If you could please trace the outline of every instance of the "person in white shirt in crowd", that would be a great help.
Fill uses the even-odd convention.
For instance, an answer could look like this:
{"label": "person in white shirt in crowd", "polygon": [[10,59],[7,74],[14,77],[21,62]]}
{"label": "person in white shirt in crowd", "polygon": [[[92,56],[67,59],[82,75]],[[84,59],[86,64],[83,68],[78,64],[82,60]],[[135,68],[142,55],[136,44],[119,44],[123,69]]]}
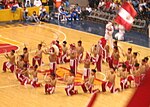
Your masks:
{"label": "person in white shirt in crowd", "polygon": [[148,0],[146,3],[146,1],[144,2],[139,4],[139,11],[142,12],[143,12],[144,8],[149,10],[150,12],[150,9],[147,4],[148,4]]}
{"label": "person in white shirt in crowd", "polygon": [[18,2],[15,0],[16,1],[12,4],[11,11],[12,12],[14,12],[12,13],[16,12],[17,8],[20,8]]}
{"label": "person in white shirt in crowd", "polygon": [[46,12],[46,8],[43,6],[41,6],[39,10],[39,15],[40,15],[44,12]]}
{"label": "person in white shirt in crowd", "polygon": [[110,11],[113,13],[117,12],[116,11],[117,4],[114,2],[112,3],[111,3],[110,7]]}
{"label": "person in white shirt in crowd", "polygon": [[102,11],[100,10],[103,10],[105,4],[106,3],[102,0],[99,1],[98,10]]}
{"label": "person in white shirt in crowd", "polygon": [[30,0],[27,0],[25,4],[25,7],[31,7],[31,3]]}
{"label": "person in white shirt in crowd", "polygon": [[39,0],[34,0],[34,6],[38,7],[42,5],[42,2]]}
{"label": "person in white shirt in crowd", "polygon": [[58,12],[58,19],[59,21],[61,16],[62,10],[64,10],[64,5],[63,3],[60,7],[59,5]]}
{"label": "person in white shirt in crowd", "polygon": [[92,11],[92,9],[89,5],[86,7],[86,11],[90,12],[89,13],[89,15]]}
{"label": "person in white shirt in crowd", "polygon": [[58,11],[60,14],[62,11],[63,8],[64,10],[64,4],[61,4],[61,6],[59,6]]}

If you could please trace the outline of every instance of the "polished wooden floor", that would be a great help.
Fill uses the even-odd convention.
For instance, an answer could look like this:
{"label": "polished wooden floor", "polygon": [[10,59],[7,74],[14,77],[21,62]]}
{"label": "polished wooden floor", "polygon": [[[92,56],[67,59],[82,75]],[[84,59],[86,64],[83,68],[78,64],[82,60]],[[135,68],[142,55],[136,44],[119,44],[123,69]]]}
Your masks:
{"label": "polished wooden floor", "polygon": [[[78,89],[79,93],[80,94],[76,95],[70,97],[66,96],[64,89],[65,85],[58,81],[56,90],[55,94],[51,95],[45,95],[44,92],[44,87],[34,89],[29,85],[25,86],[21,86],[13,74],[9,72],[5,73],[0,73],[0,107],[55,107],[85,107],[90,98],[91,94],[84,94],[81,89],[80,87],[75,87]],[[22,47],[23,49],[25,43],[29,49],[30,55],[30,59],[31,59],[39,42],[44,41],[48,46],[52,40],[56,40],[57,39],[62,42],[63,40],[67,40],[68,44],[73,43],[77,43],[78,40],[82,40],[86,51],[89,51],[91,46],[95,43],[100,39],[100,36],[87,33],[58,26],[52,24],[42,23],[44,24],[31,25],[25,26],[20,24],[12,25],[0,26],[0,43],[8,43],[16,45],[21,48],[19,49],[16,55],[22,53]],[[136,89],[135,88],[131,88],[126,90],[122,92],[112,94],[108,92],[99,94],[97,99],[95,102],[94,107],[125,107],[128,102]],[[148,56],[150,52],[150,49],[139,46],[134,45],[129,43],[119,42],[119,46],[123,48],[125,52],[126,51],[128,47],[132,47],[134,52],[135,51],[140,51],[140,54],[139,59],[140,59],[145,56]],[[104,79],[104,75],[108,68],[107,64],[103,64],[102,73],[97,73],[97,78]],[[43,60],[45,63],[45,65],[38,69],[44,69],[48,68],[47,63],[48,65],[48,56],[44,55]],[[0,64],[0,68],[2,68],[2,63],[7,60],[5,58],[2,53],[0,56],[1,59]],[[39,74],[39,81],[43,83],[43,76]],[[81,72],[83,68],[83,64],[80,64],[79,67],[80,72]],[[62,65],[58,65],[69,68],[69,64],[64,64]],[[117,82],[116,87],[119,87],[119,78],[117,78]],[[96,87],[101,89],[100,85],[101,83],[97,84],[96,83]],[[90,67],[94,69],[94,66]]]}

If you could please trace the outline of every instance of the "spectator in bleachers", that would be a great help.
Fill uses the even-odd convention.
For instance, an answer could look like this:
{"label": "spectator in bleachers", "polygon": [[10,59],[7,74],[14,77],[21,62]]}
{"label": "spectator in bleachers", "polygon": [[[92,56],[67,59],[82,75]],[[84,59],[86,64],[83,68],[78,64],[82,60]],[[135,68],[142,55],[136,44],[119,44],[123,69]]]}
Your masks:
{"label": "spectator in bleachers", "polygon": [[72,20],[79,20],[78,14],[76,10],[75,11],[75,7],[72,11],[71,16]]}
{"label": "spectator in bleachers", "polygon": [[139,4],[139,8],[140,14],[139,12],[139,17],[147,20],[148,21],[149,21],[150,13],[150,1],[146,1],[144,2]]}
{"label": "spectator in bleachers", "polygon": [[103,10],[105,3],[103,0],[100,0],[98,6],[98,8],[97,9],[101,11],[102,10]]}
{"label": "spectator in bleachers", "polygon": [[16,12],[17,8],[20,8],[18,3],[19,2],[15,0],[15,1],[12,6],[11,10],[12,12]]}
{"label": "spectator in bleachers", "polygon": [[70,10],[69,12],[68,10],[66,15],[67,21],[72,21],[71,14]]}
{"label": "spectator in bleachers", "polygon": [[86,19],[87,15],[89,15],[89,11],[85,10],[87,9],[83,7],[81,10],[81,13],[80,18],[82,19]]}
{"label": "spectator in bleachers", "polygon": [[111,14],[112,13],[116,13],[117,11],[116,12],[117,8],[116,10],[117,6],[117,2],[113,2],[112,4],[111,2],[110,9]]}
{"label": "spectator in bleachers", "polygon": [[94,2],[96,1],[94,0],[88,0],[89,2],[89,6],[92,8],[94,8],[94,4],[96,4]]}
{"label": "spectator in bleachers", "polygon": [[109,12],[110,8],[112,3],[108,0],[107,0],[104,7],[104,11]]}
{"label": "spectator in bleachers", "polygon": [[30,19],[30,17],[28,15],[28,11],[26,7],[24,7],[23,10],[23,20],[24,22],[28,22]]}
{"label": "spectator in bleachers", "polygon": [[42,6],[42,4],[41,0],[34,0],[34,6],[35,6],[37,7]]}
{"label": "spectator in bleachers", "polygon": [[64,5],[65,3],[66,7],[70,7],[68,6],[70,5],[69,0],[65,0]]}
{"label": "spectator in bleachers", "polygon": [[41,6],[39,10],[39,15],[42,15],[42,13],[46,12],[46,8],[43,6]]}
{"label": "spectator in bleachers", "polygon": [[0,2],[0,10],[5,8],[4,3],[3,4],[2,0]]}
{"label": "spectator in bleachers", "polygon": [[88,13],[87,12],[88,16],[92,11],[92,8],[88,5],[86,8],[86,10]]}
{"label": "spectator in bleachers", "polygon": [[5,8],[7,9],[11,9],[13,5],[13,3],[9,1],[7,1]]}
{"label": "spectator in bleachers", "polygon": [[20,8],[18,7],[20,7],[17,0],[14,1],[16,2],[14,2],[12,7]]}
{"label": "spectator in bleachers", "polygon": [[150,8],[149,4],[150,6],[149,2],[150,4],[150,2],[147,1],[139,4],[139,9],[141,13],[144,9],[146,9]]}
{"label": "spectator in bleachers", "polygon": [[75,9],[76,13],[77,11],[78,17],[80,17],[81,11],[81,7],[77,4],[76,4]]}
{"label": "spectator in bleachers", "polygon": [[25,2],[25,7],[31,7],[31,5],[30,0],[27,0],[26,4]]}
{"label": "spectator in bleachers", "polygon": [[37,14],[36,15],[36,11],[33,11],[33,13],[31,17],[31,21],[33,21],[37,23],[40,23],[40,21]]}
{"label": "spectator in bleachers", "polygon": [[42,0],[42,5],[46,6],[47,4],[48,6],[48,0]]}
{"label": "spectator in bleachers", "polygon": [[64,10],[64,4],[61,4],[58,8],[57,12],[58,11],[59,13],[63,12],[61,11]]}
{"label": "spectator in bleachers", "polygon": [[63,21],[67,21],[67,16],[66,18],[67,14],[67,13],[62,7],[61,11],[60,16],[59,16],[62,22]]}
{"label": "spectator in bleachers", "polygon": [[55,10],[57,10],[63,3],[63,1],[61,0],[54,0]]}
{"label": "spectator in bleachers", "polygon": [[139,7],[138,9],[139,5],[139,1],[137,0],[133,0],[132,3],[133,6],[136,11],[139,12]]}
{"label": "spectator in bleachers", "polygon": [[43,5],[40,9],[39,16],[41,17],[39,19],[42,21],[49,21],[50,16],[49,15],[46,11],[46,9]]}
{"label": "spectator in bleachers", "polygon": [[94,8],[97,8],[99,4],[99,1],[101,0],[95,0],[94,4]]}

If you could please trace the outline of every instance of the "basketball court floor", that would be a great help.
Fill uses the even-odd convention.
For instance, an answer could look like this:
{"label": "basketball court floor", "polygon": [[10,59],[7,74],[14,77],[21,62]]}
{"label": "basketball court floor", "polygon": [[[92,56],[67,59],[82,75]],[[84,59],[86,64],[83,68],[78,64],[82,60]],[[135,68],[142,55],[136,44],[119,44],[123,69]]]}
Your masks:
{"label": "basketball court floor", "polygon": [[[1,69],[0,72],[0,107],[86,107],[87,104],[91,96],[91,94],[86,93],[86,94],[82,91],[81,87],[77,85],[75,89],[78,89],[78,95],[71,96],[67,96],[64,89],[66,85],[62,80],[64,73],[68,73],[69,63],[63,64],[58,65],[57,74],[59,76],[55,93],[52,95],[45,95],[44,91],[44,87],[34,88],[29,85],[25,86],[20,85],[16,78],[14,74],[9,71],[3,74]],[[30,63],[32,58],[37,47],[37,44],[41,43],[41,41],[45,42],[48,47],[51,41],[58,39],[61,43],[65,40],[69,43],[67,44],[73,43],[77,43],[78,40],[82,40],[85,51],[90,51],[91,46],[99,40],[101,36],[94,34],[84,32],[48,23],[38,24],[30,24],[26,25],[17,23],[18,24],[7,24],[0,26],[0,68],[2,69],[3,62],[6,61],[4,55],[5,51],[13,49],[17,50],[16,56],[17,55],[21,54],[23,49],[25,45],[29,48],[30,58]],[[102,93],[98,94],[98,96],[95,102],[94,107],[125,107],[128,103],[132,97],[137,88],[131,88],[124,91],[117,93],[111,94],[110,92]],[[133,44],[127,42],[123,42],[119,41],[118,45],[125,51],[130,47],[132,47],[133,51],[141,53],[141,54],[137,57],[141,59],[145,56],[149,56],[150,52],[149,48]],[[108,70],[108,65],[104,63],[102,67],[102,72],[96,73],[95,88],[101,88],[101,81],[107,79],[105,75]],[[43,79],[45,74],[41,72],[49,68],[48,63],[48,56],[43,54],[43,60],[44,64],[38,69],[41,71],[38,75],[39,77],[39,82],[44,83]],[[78,74],[75,81],[78,84],[82,83],[82,79],[81,74],[83,70],[83,64],[80,64],[78,68]],[[119,78],[116,79],[117,83],[115,87],[119,87]],[[92,68],[96,67],[93,64],[91,67]],[[120,60],[125,60],[121,55],[122,59]]]}

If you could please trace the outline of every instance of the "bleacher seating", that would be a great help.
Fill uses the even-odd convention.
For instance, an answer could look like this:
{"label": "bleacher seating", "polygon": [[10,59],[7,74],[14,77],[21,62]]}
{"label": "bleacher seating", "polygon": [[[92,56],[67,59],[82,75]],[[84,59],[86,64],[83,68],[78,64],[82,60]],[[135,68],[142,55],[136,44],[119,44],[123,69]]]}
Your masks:
{"label": "bleacher seating", "polygon": [[[100,21],[105,22],[107,23],[107,22],[112,20],[116,17],[114,16],[116,15],[104,12],[96,11],[95,11],[91,12],[91,13],[88,17],[87,19],[93,21],[102,22]],[[145,28],[146,24],[146,21],[144,20],[139,19],[135,19],[133,25],[133,27],[138,28],[140,29]]]}

